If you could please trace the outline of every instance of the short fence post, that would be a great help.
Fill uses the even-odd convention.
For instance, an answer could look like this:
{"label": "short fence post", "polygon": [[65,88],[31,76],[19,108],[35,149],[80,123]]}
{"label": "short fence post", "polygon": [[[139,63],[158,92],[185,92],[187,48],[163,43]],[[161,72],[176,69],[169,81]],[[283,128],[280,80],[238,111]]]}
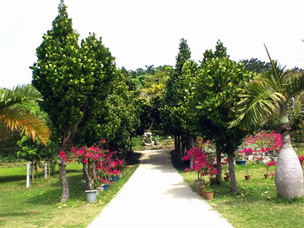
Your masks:
{"label": "short fence post", "polygon": [[30,187],[30,179],[31,169],[31,165],[29,162],[27,165],[27,171],[26,182],[26,186],[27,188]]}
{"label": "short fence post", "polygon": [[45,162],[45,179],[48,179],[48,164],[49,163]]}

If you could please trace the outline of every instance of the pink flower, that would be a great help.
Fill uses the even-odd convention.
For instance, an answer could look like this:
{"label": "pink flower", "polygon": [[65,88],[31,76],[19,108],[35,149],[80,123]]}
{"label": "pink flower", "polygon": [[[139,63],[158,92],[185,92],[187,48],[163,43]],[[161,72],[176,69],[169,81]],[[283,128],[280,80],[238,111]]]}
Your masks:
{"label": "pink flower", "polygon": [[60,151],[59,154],[59,158],[63,159],[64,161],[67,157],[67,156],[65,152],[66,151]]}
{"label": "pink flower", "polygon": [[298,156],[301,166],[303,165],[304,157],[303,155],[299,155],[299,158]]}
{"label": "pink flower", "polygon": [[276,161],[271,161],[265,164],[265,165],[269,167],[269,166],[273,166],[276,165]]}

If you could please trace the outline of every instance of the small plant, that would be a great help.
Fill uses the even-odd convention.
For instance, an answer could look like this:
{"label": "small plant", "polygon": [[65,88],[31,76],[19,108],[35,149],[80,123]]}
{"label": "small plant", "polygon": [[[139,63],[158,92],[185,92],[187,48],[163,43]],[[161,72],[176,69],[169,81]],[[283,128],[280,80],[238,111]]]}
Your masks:
{"label": "small plant", "polygon": [[276,165],[276,161],[271,161],[265,164],[266,168],[266,175],[270,174],[269,173],[269,167],[274,166]]}

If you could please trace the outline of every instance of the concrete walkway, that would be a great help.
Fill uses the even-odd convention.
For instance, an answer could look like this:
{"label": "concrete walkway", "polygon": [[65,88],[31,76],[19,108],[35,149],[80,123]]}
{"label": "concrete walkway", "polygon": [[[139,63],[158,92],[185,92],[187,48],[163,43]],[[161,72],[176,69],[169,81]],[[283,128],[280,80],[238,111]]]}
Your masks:
{"label": "concrete walkway", "polygon": [[192,228],[196,227],[205,228],[232,228],[232,226],[206,203],[198,194],[192,191],[188,184],[184,182],[182,178],[171,165],[170,154],[168,150],[160,150],[156,151],[143,151],[142,162],[134,174],[120,191],[109,204],[105,207],[101,213],[88,227],[91,228],[108,228],[117,227],[124,228],[128,227],[136,228],[138,227],[143,228],[148,227],[163,228],[176,227]]}

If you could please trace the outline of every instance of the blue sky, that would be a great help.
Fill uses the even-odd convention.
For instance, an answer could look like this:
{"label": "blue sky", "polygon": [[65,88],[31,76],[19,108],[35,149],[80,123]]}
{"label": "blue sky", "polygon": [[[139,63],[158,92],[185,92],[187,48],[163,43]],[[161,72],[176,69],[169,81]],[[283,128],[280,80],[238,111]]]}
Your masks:
{"label": "blue sky", "polygon": [[[174,65],[178,49],[179,39],[186,38],[192,52],[192,59],[198,61],[202,59],[202,53],[207,49],[213,49],[217,40],[221,39],[226,47],[231,58],[237,61],[241,59],[258,58],[267,62],[267,57],[263,44],[267,45],[273,59],[277,59],[282,64],[290,68],[295,66],[304,68],[304,43],[300,40],[304,38],[304,0],[228,0],[119,0],[65,0],[68,10],[69,17],[73,18],[73,28],[79,32],[81,38],[85,38],[91,31],[102,38],[104,43],[116,58],[117,67],[124,66],[129,69],[143,68],[147,65]],[[0,58],[1,66],[0,87],[10,87],[31,82],[32,73],[29,67],[36,61],[35,50],[41,43],[43,34],[50,29],[52,22],[57,15],[58,0],[13,0],[7,1],[1,0],[0,17]]]}

